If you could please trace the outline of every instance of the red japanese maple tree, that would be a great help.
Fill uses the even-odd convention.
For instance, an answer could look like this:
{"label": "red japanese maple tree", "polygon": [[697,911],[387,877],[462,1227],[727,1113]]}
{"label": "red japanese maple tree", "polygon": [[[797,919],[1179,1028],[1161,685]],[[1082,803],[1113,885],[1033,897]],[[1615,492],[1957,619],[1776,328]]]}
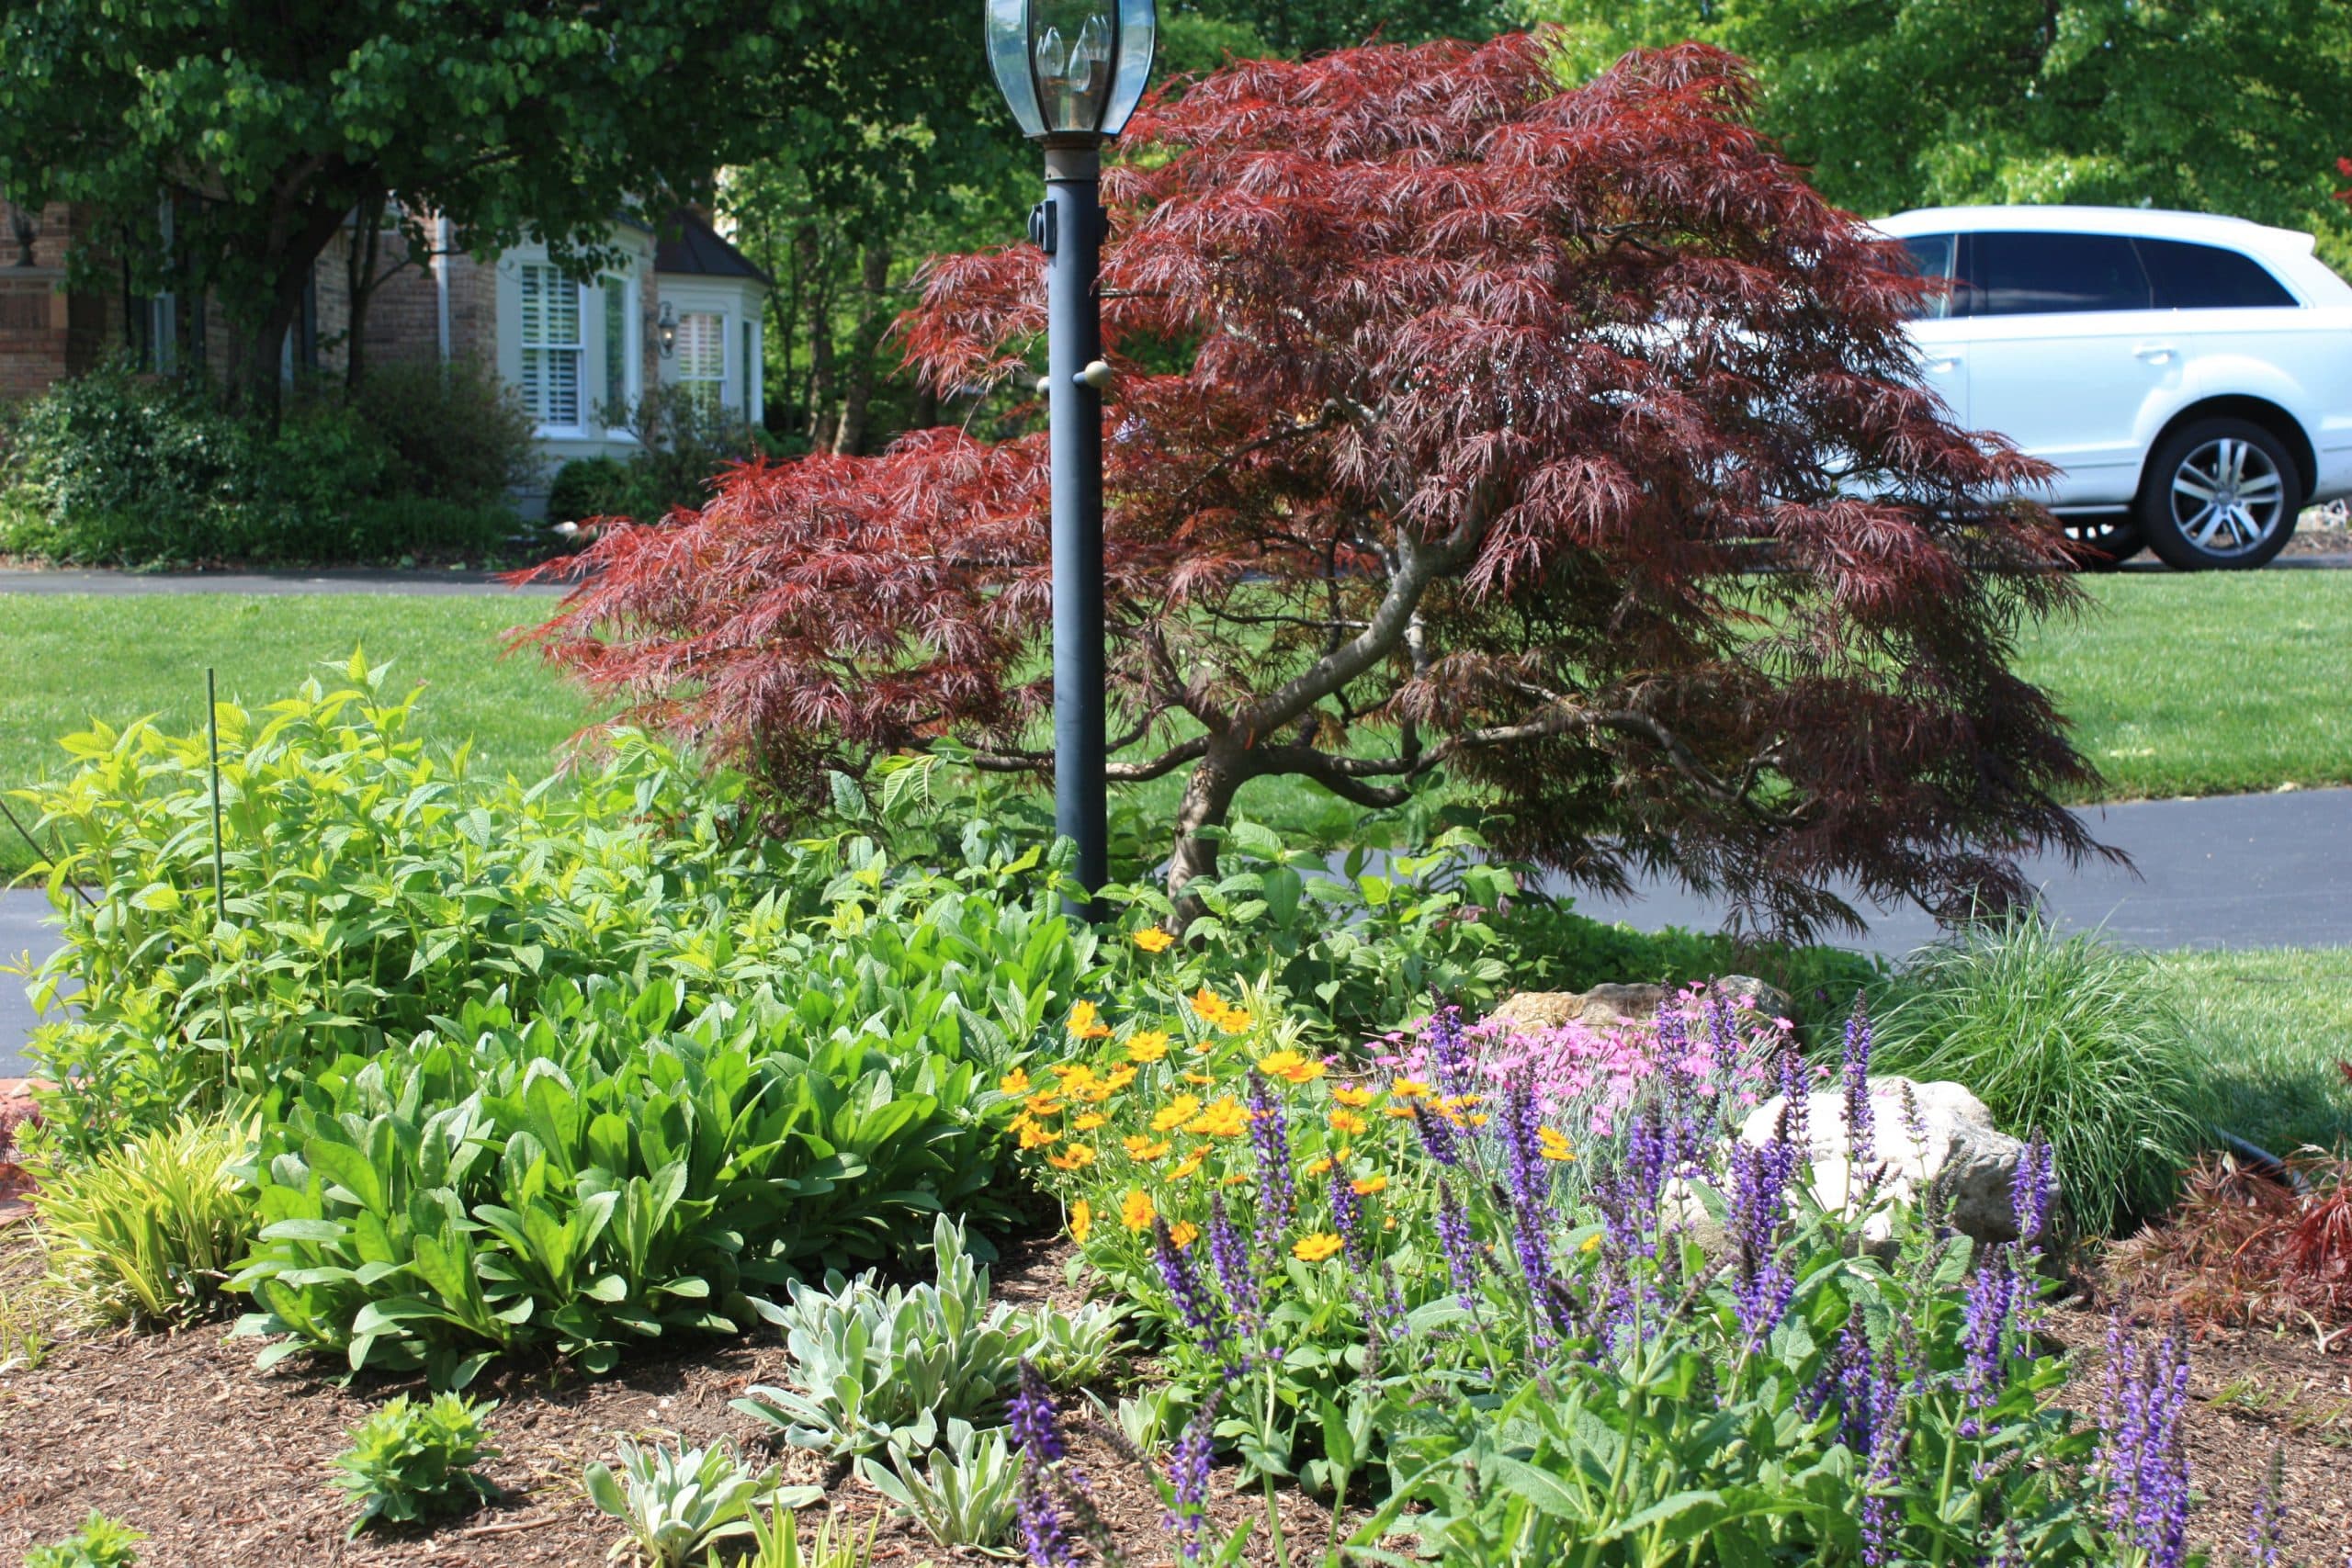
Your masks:
{"label": "red japanese maple tree", "polygon": [[[2053,792],[2092,776],[2046,697],[2007,668],[2019,626],[2076,603],[2061,537],[2030,504],[1996,502],[2045,472],[2001,442],[1962,433],[1916,379],[1903,321],[1921,293],[1896,250],[1826,204],[1749,120],[1750,82],[1737,61],[1698,45],[1633,56],[1585,88],[1563,89],[1541,35],[1235,64],[1146,106],[1105,183],[1104,329],[1117,380],[1105,412],[1114,782],[1189,771],[1172,840],[1171,886],[1215,867],[1216,825],[1252,779],[1298,774],[1363,807],[1390,807],[1441,770],[1495,811],[1499,846],[1601,886],[1665,868],[1787,931],[1844,919],[1832,882],[1937,903],[2017,894],[2018,852],[2094,848]],[[590,572],[535,637],[582,678],[790,793],[942,736],[970,743],[985,768],[1046,773],[1052,757],[1029,740],[1049,699],[1046,442],[1035,424],[1009,440],[926,430],[876,458],[820,457],[733,471],[701,512],[609,528],[569,569]],[[901,328],[913,363],[942,390],[1028,387],[1045,321],[1042,257],[1026,244],[936,261]]]}

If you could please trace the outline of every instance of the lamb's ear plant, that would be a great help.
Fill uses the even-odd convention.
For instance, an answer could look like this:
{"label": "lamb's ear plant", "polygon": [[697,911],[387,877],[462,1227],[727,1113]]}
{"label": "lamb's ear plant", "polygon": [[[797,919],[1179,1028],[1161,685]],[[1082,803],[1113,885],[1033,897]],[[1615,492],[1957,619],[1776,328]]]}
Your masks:
{"label": "lamb's ear plant", "polygon": [[1018,1356],[1025,1356],[1054,1387],[1068,1389],[1083,1387],[1102,1380],[1127,1345],[1124,1329],[1134,1310],[1127,1304],[1096,1302],[1084,1304],[1069,1314],[1048,1305],[1023,1313]]}
{"label": "lamb's ear plant", "polygon": [[145,1534],[94,1510],[75,1534],[61,1541],[33,1547],[24,1558],[24,1568],[130,1568],[137,1562],[136,1544],[148,1539]]}
{"label": "lamb's ear plant", "polygon": [[495,1406],[446,1393],[420,1404],[401,1394],[369,1415],[351,1430],[351,1446],[335,1459],[336,1483],[361,1508],[349,1531],[354,1538],[372,1523],[406,1524],[432,1516],[462,1512],[497,1495],[497,1488],[475,1472],[474,1467],[498,1456],[484,1423]]}
{"label": "lamb's ear plant", "polygon": [[1007,1431],[1001,1427],[981,1432],[958,1418],[946,1422],[945,1441],[922,1458],[896,1444],[888,1450],[887,1465],[867,1457],[857,1461],[860,1477],[909,1516],[935,1541],[947,1548],[991,1549],[1005,1538],[1015,1518],[1022,1461],[1009,1447]]}
{"label": "lamb's ear plant", "polygon": [[633,1551],[649,1568],[682,1568],[717,1542],[754,1535],[756,1512],[763,1507],[799,1508],[820,1499],[818,1487],[778,1487],[774,1468],[755,1473],[740,1458],[732,1444],[723,1440],[700,1448],[642,1447],[625,1438],[618,1446],[617,1469],[599,1461],[587,1466],[583,1483],[589,1498],[602,1512],[622,1520],[629,1532],[610,1552],[616,1560]]}
{"label": "lamb's ear plant", "polygon": [[1030,1328],[1010,1306],[989,1303],[989,1275],[967,1255],[962,1228],[943,1214],[934,1224],[935,1282],[883,1290],[871,1271],[848,1281],[830,1273],[822,1291],[794,1281],[788,1303],[775,1314],[784,1330],[792,1365],[784,1385],[753,1385],[734,1407],[781,1429],[786,1441],[838,1458],[877,1453],[894,1446],[921,1450],[937,1442],[942,1421],[986,1416],[999,1405],[1011,1384]]}

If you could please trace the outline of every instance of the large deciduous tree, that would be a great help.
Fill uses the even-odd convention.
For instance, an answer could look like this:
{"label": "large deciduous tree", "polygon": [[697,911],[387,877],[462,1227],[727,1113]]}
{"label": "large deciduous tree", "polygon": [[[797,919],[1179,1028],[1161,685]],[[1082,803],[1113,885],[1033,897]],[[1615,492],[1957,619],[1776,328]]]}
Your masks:
{"label": "large deciduous tree", "polygon": [[1526,0],[1530,11],[1566,25],[1585,69],[1597,68],[1629,47],[1699,38],[1751,60],[1764,91],[1758,118],[1831,198],[1873,215],[1937,203],[2066,201],[2211,210],[2297,228],[2318,228],[2338,265],[2352,256],[2352,225],[2330,207],[2324,169],[2306,150],[2335,141],[2352,118],[2352,9],[2337,0],[1889,0],[1828,6],[1807,0]]}
{"label": "large deciduous tree", "polygon": [[[1115,382],[1106,412],[1114,780],[1187,773],[1169,874],[1176,886],[1215,867],[1215,834],[1252,780],[1295,774],[1366,807],[1390,807],[1442,771],[1495,810],[1501,846],[1602,886],[1664,867],[1787,931],[1840,919],[1834,882],[1932,901],[2019,893],[2012,857],[2033,847],[2092,848],[2052,793],[2090,776],[2047,699],[2007,668],[2019,626],[2075,603],[2060,536],[2030,503],[1996,502],[2045,472],[1997,440],[1966,434],[1917,383],[1903,323],[1920,291],[1895,252],[1830,207],[1748,122],[1750,84],[1731,57],[1696,44],[1628,59],[1586,88],[1561,90],[1547,39],[1525,36],[1235,65],[1145,108],[1111,177],[1102,295]],[[883,456],[741,468],[701,513],[607,530],[571,570],[590,572],[536,637],[582,678],[797,795],[896,750],[958,737],[990,768],[1040,773],[1049,586],[1045,434],[993,441],[947,428],[910,435]],[[1025,245],[939,260],[903,326],[912,357],[941,386],[1027,388],[1045,320],[1042,257]]]}
{"label": "large deciduous tree", "polygon": [[535,233],[584,270],[603,256],[612,220],[632,203],[705,187],[720,164],[754,154],[804,116],[842,124],[894,99],[900,49],[881,26],[894,0],[339,0],[326,5],[141,4],[127,0],[17,0],[0,19],[0,186],[18,199],[92,202],[107,219],[80,262],[129,268],[133,286],[209,295],[232,328],[228,384],[243,400],[275,408],[281,349],[318,258],[353,214],[379,212],[387,200],[450,216],[463,247],[491,253]]}

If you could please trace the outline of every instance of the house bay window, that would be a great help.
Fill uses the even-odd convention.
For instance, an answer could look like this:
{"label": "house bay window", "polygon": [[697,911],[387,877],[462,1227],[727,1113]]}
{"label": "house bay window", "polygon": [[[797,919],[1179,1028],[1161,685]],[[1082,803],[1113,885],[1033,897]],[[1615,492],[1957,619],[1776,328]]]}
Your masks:
{"label": "house bay window", "polygon": [[520,322],[522,391],[533,416],[542,429],[577,430],[582,427],[582,288],[552,265],[527,263],[520,267],[521,299]]}

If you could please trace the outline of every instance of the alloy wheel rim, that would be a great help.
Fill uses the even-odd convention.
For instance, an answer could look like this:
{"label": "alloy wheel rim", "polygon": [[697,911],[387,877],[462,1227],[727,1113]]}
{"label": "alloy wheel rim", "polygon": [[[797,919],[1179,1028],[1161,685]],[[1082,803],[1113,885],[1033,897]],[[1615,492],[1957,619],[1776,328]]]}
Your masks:
{"label": "alloy wheel rim", "polygon": [[2171,482],[2170,502],[2174,519],[2183,538],[2216,558],[2244,555],[2261,546],[2277,531],[2285,513],[2285,483],[2278,467],[2259,446],[2239,437],[2218,437],[2196,447],[2178,464]]}

